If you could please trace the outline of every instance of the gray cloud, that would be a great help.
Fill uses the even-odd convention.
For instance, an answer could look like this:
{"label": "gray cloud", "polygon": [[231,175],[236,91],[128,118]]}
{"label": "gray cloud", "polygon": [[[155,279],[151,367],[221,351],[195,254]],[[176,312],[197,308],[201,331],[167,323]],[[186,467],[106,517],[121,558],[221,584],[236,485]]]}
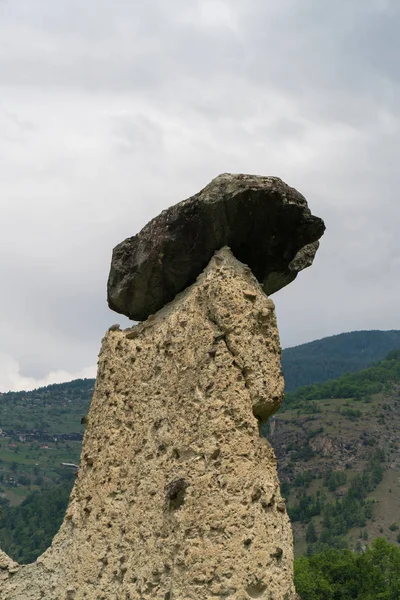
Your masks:
{"label": "gray cloud", "polygon": [[314,266],[275,296],[283,345],[290,345],[346,330],[365,328],[398,328],[400,246],[397,232],[400,215],[396,192],[400,184],[397,163],[400,132],[398,51],[399,3],[381,0],[356,0],[322,4],[309,1],[180,0],[143,2],[128,0],[59,0],[15,0],[0,3],[0,189],[2,225],[0,268],[2,283],[0,327],[1,334],[0,389],[24,387],[94,369],[101,336],[108,325],[123,320],[106,308],[106,282],[112,247],[125,237],[135,233],[160,210],[198,191],[218,173],[229,171],[278,175],[305,194],[313,211],[325,219],[328,228]]}

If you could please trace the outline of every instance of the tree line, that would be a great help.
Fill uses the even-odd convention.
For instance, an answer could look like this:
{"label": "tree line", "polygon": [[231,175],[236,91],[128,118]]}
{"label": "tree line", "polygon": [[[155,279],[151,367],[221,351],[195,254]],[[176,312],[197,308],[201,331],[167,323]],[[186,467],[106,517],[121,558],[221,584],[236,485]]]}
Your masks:
{"label": "tree line", "polygon": [[295,583],[296,589],[302,600],[400,600],[400,549],[382,538],[376,538],[371,545],[358,553],[347,550],[336,550],[332,549],[310,556],[302,556],[295,561]]}

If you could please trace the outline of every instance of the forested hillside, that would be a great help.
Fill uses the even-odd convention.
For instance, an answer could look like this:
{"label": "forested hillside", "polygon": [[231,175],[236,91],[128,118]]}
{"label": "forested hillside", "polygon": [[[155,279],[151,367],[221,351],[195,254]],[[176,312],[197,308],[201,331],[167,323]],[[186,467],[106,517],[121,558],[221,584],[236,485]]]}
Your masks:
{"label": "forested hillside", "polygon": [[70,382],[50,385],[31,391],[0,393],[0,429],[9,431],[41,431],[50,434],[56,434],[64,432],[71,432],[71,428],[82,433],[84,429],[80,423],[80,419],[82,415],[82,407],[87,407],[93,392],[95,379],[78,379]]}
{"label": "forested hillside", "polygon": [[391,382],[400,380],[400,350],[395,350],[390,352],[382,361],[368,368],[355,373],[346,374],[334,380],[327,381],[326,383],[311,385],[302,387],[291,393],[287,393],[285,397],[285,407],[293,406],[306,401],[330,398],[349,398],[360,399],[368,395],[375,394],[384,391]]}
{"label": "forested hillside", "polygon": [[392,350],[400,349],[400,331],[395,329],[390,331],[357,331],[345,333],[325,338],[283,350],[282,357],[282,365],[285,378],[285,390],[290,392],[301,386],[322,382],[337,378],[345,373],[356,372],[369,366],[373,363],[382,359]]}
{"label": "forested hillside", "polygon": [[[356,373],[345,375],[333,381],[301,388],[287,395],[281,411],[268,422],[265,432],[275,449],[282,486],[294,528],[296,555],[311,554],[333,548],[363,549],[374,537],[383,536],[394,544],[400,543],[400,415],[400,351],[393,351],[380,363]],[[60,466],[64,462],[78,464],[84,428],[80,420],[87,413],[95,380],[77,380],[72,382],[39,389],[32,392],[7,393],[0,396],[0,502],[3,508],[3,517],[0,523],[0,547],[19,561],[31,561],[45,549],[61,522],[73,480],[74,468]]]}
{"label": "forested hillside", "polygon": [[94,387],[94,380],[84,380],[80,379],[67,383],[52,385],[29,392],[6,393],[0,395],[0,499],[13,505],[18,505],[31,491],[45,491],[69,478],[71,468],[63,467],[60,463],[78,463],[80,454],[84,427],[81,423],[82,417],[87,413]]}
{"label": "forested hillside", "polygon": [[2,513],[0,521],[0,548],[20,563],[24,564],[32,562],[49,547],[55,534],[58,530],[63,520],[69,496],[75,477],[70,472],[70,476],[65,479],[62,484],[45,491],[32,491],[19,506],[10,506],[8,502],[0,501]]}
{"label": "forested hillside", "polygon": [[266,433],[276,452],[282,491],[288,502],[288,509],[294,529],[296,554],[310,554],[332,548],[362,549],[374,537],[383,536],[393,543],[400,543],[400,351],[393,351],[379,364],[357,373],[346,375],[334,381],[302,388],[287,397],[281,411],[268,422]]}
{"label": "forested hillside", "polygon": [[78,465],[84,429],[81,420],[87,413],[94,387],[94,379],[80,379],[71,382],[47,386],[30,392],[5,393],[0,395],[0,505],[2,512],[0,523],[0,548],[20,562],[31,562],[47,548],[62,521],[74,479],[75,467],[62,464]]}
{"label": "forested hillside", "polygon": [[400,550],[398,545],[389,544],[385,539],[377,538],[362,552],[353,553],[347,550],[330,550],[307,557],[303,556],[295,561],[295,586],[302,600],[398,600],[400,596]]}

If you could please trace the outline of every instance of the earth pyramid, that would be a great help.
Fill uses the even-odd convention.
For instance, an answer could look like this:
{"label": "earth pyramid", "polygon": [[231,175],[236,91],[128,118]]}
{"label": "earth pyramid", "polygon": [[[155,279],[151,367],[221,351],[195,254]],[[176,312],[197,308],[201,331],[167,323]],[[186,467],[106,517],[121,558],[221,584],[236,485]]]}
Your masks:
{"label": "earth pyramid", "polygon": [[102,340],[96,385],[88,416],[79,470],[63,523],[50,548],[31,565],[18,565],[0,551],[0,599],[5,600],[69,599],[126,600],[246,600],[253,598],[276,600],[294,600],[292,533],[284,501],[280,494],[275,455],[268,442],[259,435],[259,425],[278,409],[284,392],[280,363],[281,353],[273,301],[267,296],[292,281],[299,271],[311,264],[325,226],[320,219],[311,215],[304,197],[277,178],[225,174],[216,178],[198,194],[161,213],[139,233],[114,249],[108,286],[109,306],[143,322],[123,331],[113,325]]}

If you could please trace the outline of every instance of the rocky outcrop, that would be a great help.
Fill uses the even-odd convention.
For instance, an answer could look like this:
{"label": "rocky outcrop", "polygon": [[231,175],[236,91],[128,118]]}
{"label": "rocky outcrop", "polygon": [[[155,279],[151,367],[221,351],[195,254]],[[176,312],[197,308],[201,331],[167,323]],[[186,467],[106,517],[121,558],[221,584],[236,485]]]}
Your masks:
{"label": "rocky outcrop", "polygon": [[312,263],[325,224],[311,214],[304,197],[277,178],[222,174],[199,194],[163,212],[135,236],[114,249],[108,288],[109,306],[144,323],[127,330],[112,326],[103,340],[94,395],[89,412],[78,475],[63,524],[50,547],[34,564],[20,567],[0,552],[0,600],[81,600],[190,600],[247,599],[294,600],[292,533],[278,481],[275,456],[268,442],[259,435],[259,426],[278,409],[284,392],[280,364],[281,353],[273,303],[264,292],[272,293],[293,280],[299,271]]}
{"label": "rocky outcrop", "polygon": [[70,599],[192,600],[247,599],[289,600],[294,599],[292,538],[291,527],[279,489],[274,453],[267,441],[259,436],[259,421],[276,411],[282,399],[283,383],[280,367],[280,348],[273,302],[265,295],[253,274],[225,248],[218,252],[196,282],[147,322],[122,332],[115,327],[105,335],[100,353],[96,388],[88,416],[79,471],[62,527],[48,550],[32,565],[18,567],[4,555],[0,555],[0,597],[5,600]]}
{"label": "rocky outcrop", "polygon": [[223,174],[216,178],[198,194],[164,211],[149,223],[136,235],[122,242],[114,249],[108,284],[108,300],[110,308],[140,322],[157,311],[193,282],[209,262],[215,251],[226,245],[230,247],[236,258],[249,266],[268,295],[272,294],[294,280],[299,271],[311,265],[325,226],[321,219],[312,215],[303,196],[278,178],[249,175]]}

